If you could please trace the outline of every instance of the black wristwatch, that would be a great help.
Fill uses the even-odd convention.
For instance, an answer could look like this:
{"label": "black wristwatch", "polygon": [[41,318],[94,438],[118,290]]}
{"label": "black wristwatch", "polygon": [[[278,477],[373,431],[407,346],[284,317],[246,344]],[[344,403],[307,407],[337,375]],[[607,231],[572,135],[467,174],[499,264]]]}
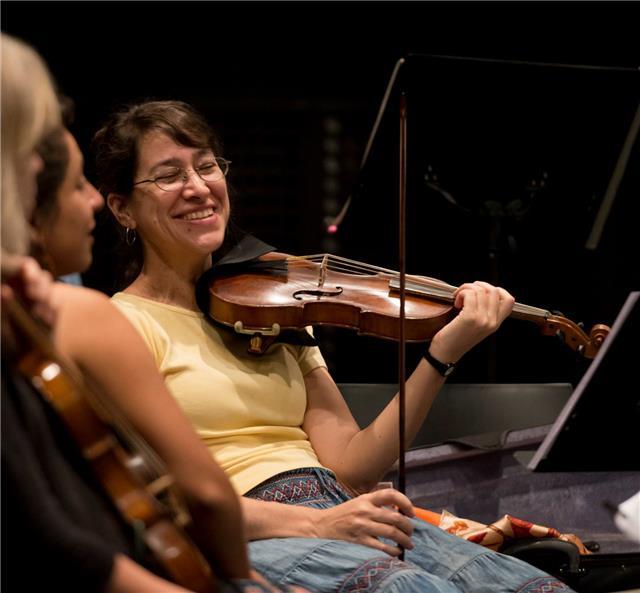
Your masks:
{"label": "black wristwatch", "polygon": [[443,363],[438,360],[432,356],[427,349],[423,356],[426,361],[442,376],[446,378],[455,370],[456,363]]}

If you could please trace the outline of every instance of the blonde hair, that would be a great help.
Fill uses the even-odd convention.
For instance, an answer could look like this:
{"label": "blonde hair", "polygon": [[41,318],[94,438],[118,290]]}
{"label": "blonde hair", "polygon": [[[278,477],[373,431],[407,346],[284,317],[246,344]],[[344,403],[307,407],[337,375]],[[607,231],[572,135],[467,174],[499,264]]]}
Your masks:
{"label": "blonde hair", "polygon": [[1,37],[1,118],[1,243],[3,251],[24,255],[28,250],[30,234],[29,221],[35,202],[35,196],[25,195],[21,178],[36,147],[43,137],[61,124],[60,108],[51,76],[44,62],[34,49],[23,42],[3,33]]}

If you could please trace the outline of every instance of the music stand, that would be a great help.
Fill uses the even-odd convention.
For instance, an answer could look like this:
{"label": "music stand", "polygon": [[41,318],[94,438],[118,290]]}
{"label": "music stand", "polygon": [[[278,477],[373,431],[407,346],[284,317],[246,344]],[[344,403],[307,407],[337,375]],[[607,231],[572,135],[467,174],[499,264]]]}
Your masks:
{"label": "music stand", "polygon": [[[476,265],[464,240],[454,240],[444,224],[426,224],[433,219],[435,200],[418,198],[434,191],[466,213],[480,210],[474,202],[480,193],[486,217],[497,219],[491,230],[497,237],[501,221],[515,208],[515,218],[526,215],[535,197],[544,190],[553,198],[553,210],[541,206],[529,227],[536,242],[534,269],[539,270],[541,261],[555,261],[557,266],[545,267],[544,284],[555,284],[549,274],[551,268],[564,269],[558,254],[572,253],[571,244],[552,244],[550,253],[543,253],[538,237],[549,230],[576,225],[577,213],[582,212],[589,197],[611,185],[612,198],[617,184],[607,184],[614,164],[620,162],[617,178],[621,178],[626,160],[620,158],[621,145],[632,144],[629,124],[638,110],[638,73],[637,69],[528,62],[411,53],[396,62],[367,144],[356,189],[329,226],[335,233],[352,201],[356,209],[357,198],[367,194],[357,218],[360,227],[384,230],[386,238],[397,238],[398,250],[397,267],[387,241],[379,241],[379,233],[369,233],[370,241],[358,241],[349,252],[396,268],[399,274],[400,330],[398,365],[399,401],[399,453],[398,490],[404,491],[404,405],[405,361],[403,331],[405,269],[420,267],[406,264],[412,254],[452,252],[458,248],[458,261]],[[455,233],[474,239],[477,223],[470,217],[464,228],[455,229]],[[450,278],[431,261],[429,274],[455,282],[464,278]],[[497,282],[496,250],[492,251],[491,280]],[[419,243],[407,253],[406,236],[419,237]],[[389,196],[398,196],[398,213],[395,221]],[[505,213],[495,216],[490,213],[495,208]]]}
{"label": "music stand", "polygon": [[[626,160],[619,158],[619,138],[630,138],[629,121],[638,110],[638,70],[631,69],[428,55],[410,53],[396,63],[365,150],[357,186],[338,215],[327,226],[331,233],[337,230],[354,198],[368,193],[363,214],[357,217],[360,225],[371,229],[383,228],[387,238],[393,237],[393,226],[397,226],[398,264],[385,262],[398,270],[400,303],[398,365],[399,401],[399,441],[398,490],[405,492],[404,452],[405,376],[404,304],[405,274],[407,267],[407,235],[420,237],[420,253],[460,250],[460,261],[470,261],[468,247],[463,240],[456,241],[438,224],[430,224],[428,233],[424,232],[425,222],[430,220],[432,200],[413,199],[407,216],[407,194],[419,196],[433,190],[468,214],[474,211],[470,199],[478,194],[478,179],[486,179],[483,208],[496,220],[491,233],[499,236],[500,216],[491,215],[494,209],[507,213],[515,208],[517,218],[529,210],[534,197],[545,187],[552,186],[554,196],[575,195],[575,204],[560,199],[555,202],[564,206],[564,218],[554,204],[554,228],[561,228],[563,218],[575,225],[576,213],[584,210],[585,197],[605,186],[612,163],[620,162],[617,178],[621,178]],[[373,243],[364,241],[349,251],[380,262],[391,256],[387,243],[378,240],[379,233],[369,233]],[[549,210],[542,208],[532,228],[536,238],[549,229]],[[398,195],[397,217],[394,221],[389,197]],[[491,251],[493,271],[490,280],[496,281],[495,253]],[[612,114],[614,122],[593,117],[604,113]],[[434,265],[429,275],[446,278]],[[473,237],[469,224],[467,228],[456,233]],[[612,199],[618,185],[610,183]],[[537,262],[546,256],[536,249]],[[550,262],[557,258],[557,252],[548,254]],[[546,267],[545,283],[552,283]],[[453,110],[455,118],[442,117]],[[560,253],[570,253],[570,248],[561,248]],[[567,155],[575,157],[570,167]],[[376,193],[384,202],[376,204]],[[517,193],[524,190],[524,200]]]}
{"label": "music stand", "polygon": [[631,292],[620,312],[604,344],[564,407],[550,431],[527,465],[528,469],[535,471],[640,471],[640,451],[638,439],[640,432],[640,378],[633,355],[637,351],[636,338],[640,329],[640,292]]}
{"label": "music stand", "polygon": [[[451,240],[453,232],[482,241],[479,219],[515,220],[521,226],[522,242],[542,232],[558,241],[529,257],[546,258],[573,251],[572,236],[581,235],[575,243],[582,249],[595,214],[591,209],[606,192],[612,201],[622,177],[635,133],[634,119],[639,109],[640,72],[634,68],[531,62],[411,53],[396,62],[365,149],[360,172],[353,191],[339,215],[328,222],[344,227],[343,239],[351,256],[396,269],[397,256],[389,246],[396,237],[397,220],[393,207],[397,201],[399,168],[397,155],[400,95],[406,94],[409,130],[406,149],[408,267],[414,274],[424,264],[425,254],[438,254],[423,272],[453,283],[471,278],[484,264],[484,250],[470,255],[462,241]],[[376,229],[382,225],[388,241],[379,241],[376,233],[363,234],[362,228]],[[471,268],[452,278],[451,260]],[[457,210],[454,228],[442,220]],[[439,256],[445,245],[448,261]],[[347,207],[354,211],[353,217],[345,217]]]}

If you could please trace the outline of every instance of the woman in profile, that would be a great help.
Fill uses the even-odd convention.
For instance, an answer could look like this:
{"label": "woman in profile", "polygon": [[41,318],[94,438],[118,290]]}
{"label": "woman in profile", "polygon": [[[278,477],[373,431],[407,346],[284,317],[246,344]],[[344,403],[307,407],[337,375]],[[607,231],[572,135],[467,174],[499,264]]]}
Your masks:
{"label": "woman in profile", "polygon": [[[237,498],[226,477],[207,452],[165,388],[149,354],[133,328],[104,296],[84,288],[57,284],[30,259],[24,257],[34,233],[27,221],[36,220],[53,271],[80,271],[90,264],[90,236],[94,213],[104,202],[82,172],[82,156],[73,137],[61,126],[59,105],[47,68],[39,56],[23,42],[2,35],[2,200],[3,300],[14,298],[12,290],[3,282],[10,276],[21,275],[24,291],[32,303],[31,311],[49,323],[58,353],[153,445],[173,475],[185,498],[194,521],[192,532],[219,579],[219,592],[242,589],[250,593],[275,590],[249,568],[240,509]],[[175,593],[188,593],[188,589],[159,576],[157,563],[141,550],[141,534],[125,523],[54,412],[16,371],[8,320],[3,313],[2,422],[3,516],[3,583],[7,589],[31,591],[58,588],[68,591],[124,593],[141,591]],[[53,173],[46,168],[59,166],[58,183],[47,199],[41,195],[36,213],[36,174]],[[43,150],[46,164],[35,149]]]}

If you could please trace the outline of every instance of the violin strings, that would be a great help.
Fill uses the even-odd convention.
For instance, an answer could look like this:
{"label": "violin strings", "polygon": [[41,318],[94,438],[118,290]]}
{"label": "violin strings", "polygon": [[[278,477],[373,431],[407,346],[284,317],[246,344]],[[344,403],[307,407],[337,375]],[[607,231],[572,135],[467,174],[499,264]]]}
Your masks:
{"label": "violin strings", "polygon": [[[365,275],[376,275],[385,274],[395,278],[399,277],[398,272],[385,268],[364,263],[334,255],[328,255],[330,269]],[[454,291],[456,287],[450,285],[440,280],[424,276],[414,276],[408,275],[407,278],[423,284]],[[309,261],[318,262],[325,258],[327,254],[315,254],[315,255],[296,257],[295,260],[299,260],[303,259]]]}
{"label": "violin strings", "polygon": [[[109,417],[107,422],[125,442],[129,450],[129,454],[138,454],[144,461],[144,467],[148,468],[147,475],[138,475],[143,481],[145,487],[151,495],[157,498],[159,492],[165,491],[162,501],[170,511],[176,522],[185,525],[192,520],[188,509],[180,492],[174,488],[174,480],[165,463],[158,454],[113,402],[104,397],[92,381],[88,380],[85,384],[91,389],[85,389],[88,398],[100,409],[107,413]],[[128,467],[136,476],[135,467]]]}
{"label": "violin strings", "polygon": [[[352,262],[349,260],[344,260],[345,263],[341,264],[335,261],[335,256],[328,255],[327,260],[327,265],[329,269],[343,271],[347,273],[353,273],[371,275],[375,275],[376,271],[367,270],[363,265],[358,262]],[[308,261],[321,265],[325,258],[323,255],[315,255],[305,257],[305,262]],[[300,258],[296,258],[295,262]]]}
{"label": "violin strings", "polygon": [[528,315],[546,318],[552,314],[547,310],[519,303],[515,303],[513,310],[515,312],[522,313]]}
{"label": "violin strings", "polygon": [[[398,272],[385,268],[364,263],[334,255],[329,255],[329,268],[333,270],[343,271],[347,273],[354,273],[364,275],[387,275],[393,278],[399,278]],[[424,276],[416,276],[408,275],[407,278],[418,283],[443,289],[447,289],[453,292],[457,288],[439,280]],[[327,254],[315,254],[313,255],[293,258],[294,260],[303,260],[317,262],[322,261]]]}
{"label": "violin strings", "polygon": [[[331,254],[324,253],[288,258],[292,261],[309,262],[320,265],[326,257],[329,269],[347,274],[362,275],[379,275],[393,279],[399,278],[399,273],[393,270],[357,261]],[[412,288],[418,287],[426,295],[448,300],[452,300],[456,287],[434,278],[424,276],[406,275]],[[531,306],[520,303],[515,303],[513,311],[525,315],[545,318],[549,316],[550,312],[544,309]]]}
{"label": "violin strings", "polygon": [[[395,271],[380,267],[364,264],[336,256],[330,256],[337,260],[351,264],[360,269],[366,269],[376,273],[387,274],[395,278],[399,278],[399,273]],[[424,276],[419,276],[407,275],[407,279],[433,286],[454,291],[456,287],[450,285],[440,280]]]}

